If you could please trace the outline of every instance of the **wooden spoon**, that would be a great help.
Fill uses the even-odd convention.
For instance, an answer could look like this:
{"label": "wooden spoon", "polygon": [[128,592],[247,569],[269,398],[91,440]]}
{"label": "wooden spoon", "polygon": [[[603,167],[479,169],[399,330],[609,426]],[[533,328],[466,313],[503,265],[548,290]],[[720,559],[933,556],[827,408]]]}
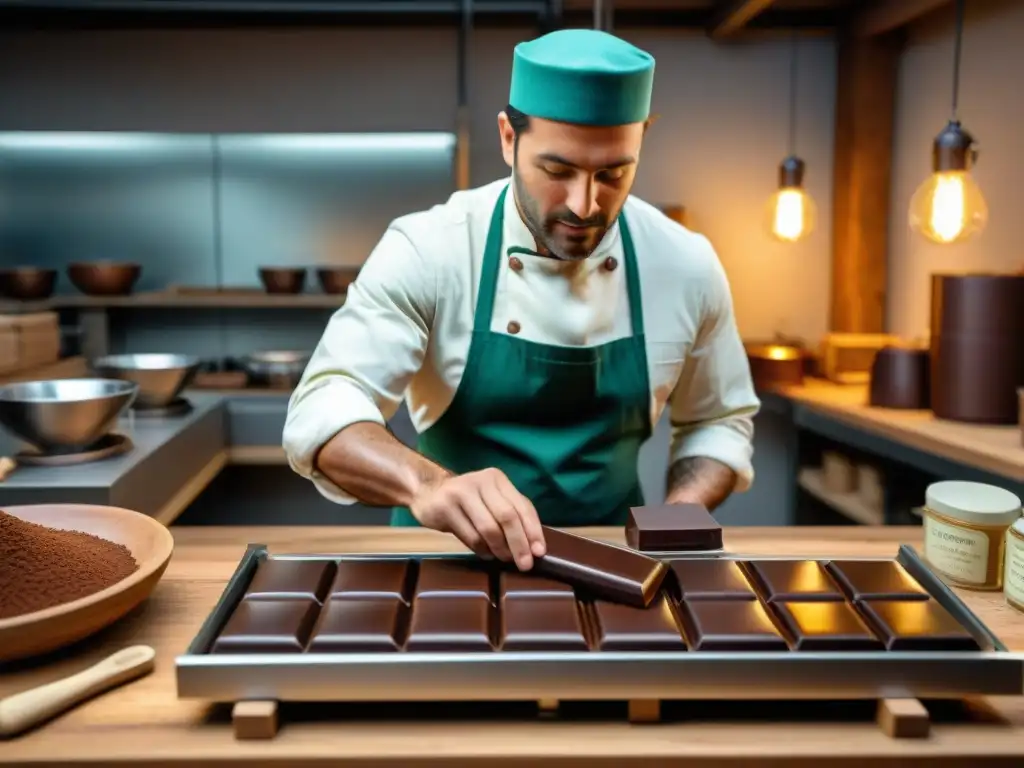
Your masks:
{"label": "wooden spoon", "polygon": [[0,701],[0,736],[10,736],[36,725],[91,697],[148,673],[154,668],[155,652],[153,648],[145,645],[136,645],[121,650],[83,671],[47,684],[10,696]]}

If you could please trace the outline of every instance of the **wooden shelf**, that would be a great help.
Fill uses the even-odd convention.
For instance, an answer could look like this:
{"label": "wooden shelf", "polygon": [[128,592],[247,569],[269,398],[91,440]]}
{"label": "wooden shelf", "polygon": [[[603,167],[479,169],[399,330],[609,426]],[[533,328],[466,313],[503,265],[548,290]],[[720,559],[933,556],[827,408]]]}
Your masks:
{"label": "wooden shelf", "polygon": [[0,384],[7,384],[19,382],[55,379],[80,378],[89,375],[89,369],[85,357],[75,357],[66,358],[43,366],[11,372],[0,377]]}
{"label": "wooden shelf", "polygon": [[871,508],[856,492],[846,493],[838,493],[827,490],[824,484],[822,471],[814,468],[802,468],[798,476],[798,483],[802,488],[822,502],[849,519],[861,524],[879,526],[884,525],[883,510]]}
{"label": "wooden shelf", "polygon": [[6,300],[0,303],[0,313],[18,314],[56,309],[155,308],[314,308],[335,309],[344,304],[345,294],[302,293],[298,294],[268,294],[258,289],[249,290],[231,290],[220,292],[211,289],[194,291],[176,290],[137,293],[127,296],[93,296],[77,295],[55,296],[47,300],[22,302]]}

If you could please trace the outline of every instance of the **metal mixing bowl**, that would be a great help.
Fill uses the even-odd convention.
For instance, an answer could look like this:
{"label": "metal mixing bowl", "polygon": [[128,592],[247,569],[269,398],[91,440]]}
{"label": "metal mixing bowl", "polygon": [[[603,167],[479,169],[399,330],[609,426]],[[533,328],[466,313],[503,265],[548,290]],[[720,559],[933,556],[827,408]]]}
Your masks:
{"label": "metal mixing bowl", "polygon": [[311,351],[262,351],[250,354],[241,359],[241,363],[253,383],[279,388],[294,388],[298,383],[311,356]]}
{"label": "metal mixing bowl", "polygon": [[17,267],[8,269],[0,270],[0,294],[8,298],[23,301],[43,300],[49,298],[53,293],[58,272],[54,269],[31,267]]}
{"label": "metal mixing bowl", "polygon": [[260,278],[267,293],[274,294],[296,294],[301,293],[305,285],[307,270],[303,268],[284,268],[262,267],[258,270]]}
{"label": "metal mixing bowl", "polygon": [[68,276],[72,283],[84,294],[95,296],[112,296],[129,295],[141,274],[142,269],[141,264],[97,261],[75,263],[68,265]]}
{"label": "metal mixing bowl", "polygon": [[138,391],[138,386],[132,382],[113,379],[83,378],[79,379],[47,380],[15,383],[0,387],[0,424],[16,436],[44,450],[76,449],[91,446],[110,431],[123,411],[131,405]]}
{"label": "metal mixing bowl", "polygon": [[356,278],[359,272],[359,267],[341,267],[329,268],[326,267],[317,269],[317,278],[324,293],[331,294],[338,294],[345,293],[350,285]]}
{"label": "metal mixing bowl", "polygon": [[152,353],[148,354],[129,354],[105,356],[93,361],[92,368],[100,377],[131,381],[138,385],[138,393],[133,405],[142,408],[160,407],[168,405],[190,384],[201,364],[201,358],[185,355]]}

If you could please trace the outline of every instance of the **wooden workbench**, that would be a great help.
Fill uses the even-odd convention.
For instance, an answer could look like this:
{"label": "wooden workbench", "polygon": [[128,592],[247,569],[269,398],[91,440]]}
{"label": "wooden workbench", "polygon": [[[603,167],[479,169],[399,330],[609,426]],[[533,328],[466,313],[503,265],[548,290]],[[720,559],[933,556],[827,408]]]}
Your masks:
{"label": "wooden workbench", "polygon": [[[934,723],[927,739],[891,739],[881,732],[871,716],[822,722],[814,702],[793,710],[760,706],[758,718],[726,720],[719,713],[682,723],[631,725],[613,716],[597,721],[548,721],[505,715],[498,719],[437,718],[436,709],[399,720],[361,718],[353,723],[317,707],[297,713],[282,709],[283,727],[272,741],[235,741],[226,710],[175,698],[174,657],[185,649],[215,602],[248,543],[267,543],[272,552],[441,551],[458,548],[451,537],[412,528],[269,528],[173,528],[177,545],[171,564],[152,598],[138,613],[63,657],[0,671],[0,697],[69,674],[128,644],[149,643],[157,649],[157,670],[148,677],[108,693],[11,742],[0,744],[0,762],[50,766],[81,764],[163,766],[191,761],[206,765],[228,763],[264,766],[351,765],[393,766],[432,765],[686,766],[751,764],[860,766],[869,759],[873,768],[891,765],[1024,765],[1024,699],[994,699],[979,704],[976,717],[986,714],[987,722]],[[739,528],[726,530],[726,549],[737,553],[807,556],[892,556],[901,542],[920,547],[919,528]],[[967,603],[1012,650],[1024,650],[1024,616],[1004,605],[1001,595],[960,592]],[[618,529],[579,529],[585,533],[621,541]]]}

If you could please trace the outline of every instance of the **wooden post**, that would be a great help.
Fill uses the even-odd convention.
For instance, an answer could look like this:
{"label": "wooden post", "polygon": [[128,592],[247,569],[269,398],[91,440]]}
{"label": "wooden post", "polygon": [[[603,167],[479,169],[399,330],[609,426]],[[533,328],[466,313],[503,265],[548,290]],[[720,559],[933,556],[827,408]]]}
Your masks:
{"label": "wooden post", "polygon": [[902,33],[895,32],[868,38],[858,38],[848,31],[840,39],[838,67],[833,190],[833,249],[830,330],[834,332],[865,333],[884,333],[887,278],[888,238],[890,227],[907,226],[904,217],[898,216],[889,223],[891,163],[894,128],[895,98]]}

